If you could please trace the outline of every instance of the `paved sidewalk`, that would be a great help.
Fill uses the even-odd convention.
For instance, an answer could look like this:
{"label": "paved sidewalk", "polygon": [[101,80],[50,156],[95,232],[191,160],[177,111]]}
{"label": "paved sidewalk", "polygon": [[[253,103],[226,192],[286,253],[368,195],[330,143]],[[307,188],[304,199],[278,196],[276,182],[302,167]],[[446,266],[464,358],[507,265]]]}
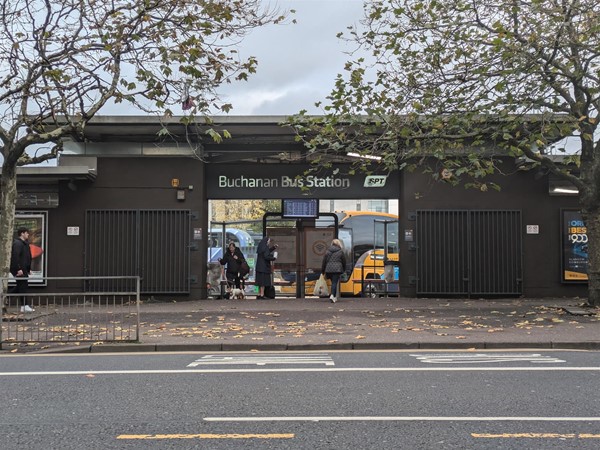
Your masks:
{"label": "paved sidewalk", "polygon": [[546,349],[600,349],[600,309],[584,307],[584,300],[558,298],[536,299],[477,299],[343,298],[333,305],[326,299],[308,299],[242,300],[209,300],[142,303],[140,311],[140,343],[80,343],[23,345],[19,344],[5,344],[1,353],[62,352],[169,351],[309,350],[396,349],[501,349],[515,348]]}

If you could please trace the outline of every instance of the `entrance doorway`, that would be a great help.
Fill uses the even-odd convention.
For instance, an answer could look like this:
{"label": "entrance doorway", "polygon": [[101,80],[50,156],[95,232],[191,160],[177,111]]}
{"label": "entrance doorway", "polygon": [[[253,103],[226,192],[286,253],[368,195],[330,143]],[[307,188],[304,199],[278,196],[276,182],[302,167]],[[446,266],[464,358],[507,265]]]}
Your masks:
{"label": "entrance doorway", "polygon": [[[347,272],[340,287],[341,294],[347,296],[378,296],[398,293],[398,216],[389,212],[357,211],[341,211],[337,212],[323,211],[335,204],[335,200],[320,200],[320,215],[313,219],[289,219],[281,216],[281,200],[256,201],[255,208],[248,208],[248,200],[239,200],[247,211],[264,211],[261,219],[218,221],[223,218],[238,218],[226,211],[239,211],[234,200],[211,200],[209,204],[212,220],[209,226],[209,244],[207,253],[209,296],[215,298],[224,295],[221,281],[223,268],[218,261],[229,242],[233,242],[239,247],[251,267],[246,286],[246,295],[255,295],[254,270],[256,262],[256,247],[266,233],[278,246],[278,258],[275,263],[274,280],[277,296],[302,298],[313,295],[314,284],[320,275],[323,256],[336,236],[343,242],[347,261]],[[397,200],[364,200],[359,203],[352,201],[354,205],[377,205],[377,209],[391,209],[397,211]]]}

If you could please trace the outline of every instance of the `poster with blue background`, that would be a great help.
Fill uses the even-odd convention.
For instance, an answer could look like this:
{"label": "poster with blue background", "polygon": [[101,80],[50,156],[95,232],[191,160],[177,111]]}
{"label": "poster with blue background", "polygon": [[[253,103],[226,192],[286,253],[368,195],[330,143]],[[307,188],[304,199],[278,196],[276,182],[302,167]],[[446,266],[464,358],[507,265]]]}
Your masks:
{"label": "poster with blue background", "polygon": [[587,230],[579,210],[562,210],[562,275],[562,282],[586,282],[588,279],[588,243]]}

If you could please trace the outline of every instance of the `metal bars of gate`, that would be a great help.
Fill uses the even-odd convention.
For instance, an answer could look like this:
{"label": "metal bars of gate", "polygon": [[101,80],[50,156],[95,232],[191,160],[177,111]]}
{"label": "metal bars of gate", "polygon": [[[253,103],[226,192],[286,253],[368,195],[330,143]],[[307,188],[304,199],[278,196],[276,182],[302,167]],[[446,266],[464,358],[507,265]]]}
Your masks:
{"label": "metal bars of gate", "polygon": [[417,252],[416,256],[417,268],[417,295],[429,296],[433,295],[448,296],[481,296],[520,295],[522,291],[522,258],[521,215],[520,211],[502,210],[418,210],[417,215]]}
{"label": "metal bars of gate", "polygon": [[519,211],[470,211],[471,248],[470,283],[470,294],[475,296],[498,295],[520,295],[522,291],[522,261],[521,216]]}
{"label": "metal bars of gate", "polygon": [[[89,293],[81,288],[92,279],[80,277],[39,277],[48,281],[54,286],[60,285],[60,289],[44,288],[37,292],[19,293],[3,293],[0,289],[0,302],[4,307],[0,313],[0,348],[5,344],[50,342],[54,343],[81,342],[139,342],[140,314],[140,277],[127,277],[132,289],[119,289],[112,291]],[[32,305],[34,312],[22,312],[23,304]],[[0,282],[10,282],[12,279],[0,279]],[[121,279],[125,277],[113,277],[113,281]]]}
{"label": "metal bars of gate", "polygon": [[[86,215],[85,274],[91,277],[126,276],[139,275],[141,279],[141,291],[146,294],[190,293],[190,259],[191,215],[189,210],[87,210]],[[116,283],[125,282],[108,279],[88,281],[87,291],[103,291],[126,287]]]}

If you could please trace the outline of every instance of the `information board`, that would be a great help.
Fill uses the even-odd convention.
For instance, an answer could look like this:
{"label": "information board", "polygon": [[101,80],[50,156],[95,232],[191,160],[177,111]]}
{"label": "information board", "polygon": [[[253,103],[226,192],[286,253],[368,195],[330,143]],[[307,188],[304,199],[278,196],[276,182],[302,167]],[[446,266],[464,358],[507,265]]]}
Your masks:
{"label": "information board", "polygon": [[303,199],[282,199],[282,207],[281,209],[283,218],[317,218],[319,213],[319,200],[317,199],[301,198]]}

